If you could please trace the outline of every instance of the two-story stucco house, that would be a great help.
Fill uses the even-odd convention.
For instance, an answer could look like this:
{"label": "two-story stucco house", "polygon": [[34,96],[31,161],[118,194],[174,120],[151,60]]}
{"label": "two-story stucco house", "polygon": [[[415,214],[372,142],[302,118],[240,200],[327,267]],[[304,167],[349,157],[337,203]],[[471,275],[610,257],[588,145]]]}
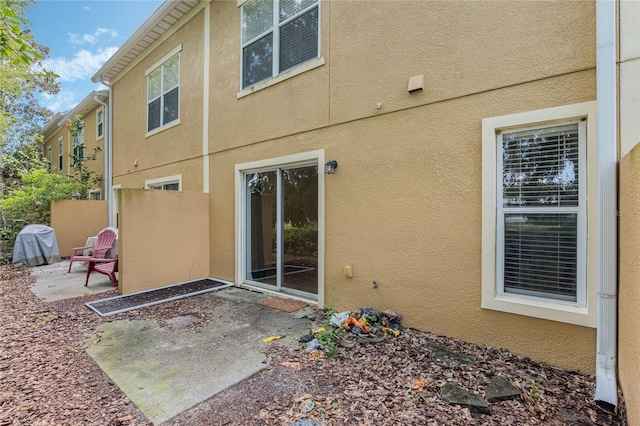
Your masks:
{"label": "two-story stucco house", "polygon": [[[405,325],[478,343],[502,347],[556,365],[598,375],[597,399],[614,405],[618,354],[621,381],[628,403],[637,400],[639,327],[624,303],[617,312],[618,263],[617,164],[640,141],[637,74],[640,54],[637,3],[621,1],[511,2],[263,0],[215,1],[166,1],[92,78],[109,86],[107,154],[112,160],[106,173],[113,225],[120,226],[121,291],[125,293],[206,275],[340,309],[366,306],[403,312]],[[620,292],[627,291],[627,304],[640,299],[635,287],[623,287],[632,270],[632,260],[620,270]],[[620,186],[620,199],[637,200]],[[637,250],[639,237],[631,237],[629,244]],[[178,190],[172,194],[139,189]],[[619,355],[616,324],[621,324]]]}
{"label": "two-story stucco house", "polygon": [[[44,157],[48,160],[52,173],[73,174],[74,172],[70,154],[81,155],[85,156],[94,152],[95,147],[99,147],[95,160],[87,162],[86,167],[100,177],[104,176],[105,164],[105,158],[103,150],[106,128],[105,114],[107,110],[108,91],[103,90],[89,93],[75,108],[69,112],[56,114],[40,132],[44,138],[43,151]],[[84,128],[77,138],[73,137],[72,133],[66,125],[68,120],[77,116],[82,117]],[[104,178],[100,183],[89,190],[89,198],[95,200],[105,199],[104,194],[105,189]]]}

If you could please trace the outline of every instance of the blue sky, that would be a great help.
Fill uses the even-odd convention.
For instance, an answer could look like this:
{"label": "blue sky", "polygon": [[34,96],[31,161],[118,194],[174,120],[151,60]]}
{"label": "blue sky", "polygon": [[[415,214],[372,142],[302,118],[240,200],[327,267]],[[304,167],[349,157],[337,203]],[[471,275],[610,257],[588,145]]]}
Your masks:
{"label": "blue sky", "polygon": [[46,67],[60,75],[61,89],[57,95],[39,97],[42,104],[54,112],[62,112],[70,110],[92,91],[104,89],[103,85],[91,83],[91,78],[95,73],[122,44],[146,21],[161,4],[162,0],[36,0],[36,4],[29,9],[26,16],[31,22],[31,29],[38,43],[50,48],[50,56],[46,61]]}

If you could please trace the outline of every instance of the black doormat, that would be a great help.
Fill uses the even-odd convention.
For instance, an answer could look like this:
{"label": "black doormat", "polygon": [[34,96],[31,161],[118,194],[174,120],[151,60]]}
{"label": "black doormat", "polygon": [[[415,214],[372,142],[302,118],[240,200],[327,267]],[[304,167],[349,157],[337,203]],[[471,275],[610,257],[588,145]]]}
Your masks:
{"label": "black doormat", "polygon": [[85,305],[103,317],[133,310],[169,301],[218,290],[235,285],[231,283],[209,278],[196,280],[158,288],[126,295],[113,297],[87,303]]}

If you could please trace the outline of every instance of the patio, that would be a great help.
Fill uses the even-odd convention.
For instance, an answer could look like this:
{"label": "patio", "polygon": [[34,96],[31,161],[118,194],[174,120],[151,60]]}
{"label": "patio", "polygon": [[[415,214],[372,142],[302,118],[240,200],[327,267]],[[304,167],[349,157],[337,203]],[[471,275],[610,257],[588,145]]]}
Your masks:
{"label": "patio", "polygon": [[[153,424],[159,424],[266,368],[268,359],[264,353],[267,345],[261,339],[273,335],[285,335],[278,344],[297,345],[297,337],[307,333],[311,326],[310,319],[295,317],[305,315],[305,310],[291,314],[257,304],[269,296],[237,288],[228,288],[190,298],[191,309],[187,313],[176,311],[175,315],[140,319],[122,318],[118,315],[94,328],[82,341],[82,346],[93,360],[144,414]],[[99,274],[91,274],[89,286],[85,288],[86,264],[74,264],[71,273],[67,273],[68,260],[59,263],[32,268],[35,283],[29,288],[37,297],[46,301],[57,301],[74,298],[93,299],[111,296],[114,290],[108,278]]]}

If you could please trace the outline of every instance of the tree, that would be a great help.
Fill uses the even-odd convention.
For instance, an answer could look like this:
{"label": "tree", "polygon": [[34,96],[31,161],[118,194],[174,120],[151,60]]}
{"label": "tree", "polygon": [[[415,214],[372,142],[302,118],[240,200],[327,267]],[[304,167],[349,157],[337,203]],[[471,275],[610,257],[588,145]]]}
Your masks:
{"label": "tree", "polygon": [[[54,94],[59,91],[58,75],[44,68],[43,60],[48,56],[48,48],[37,44],[30,33],[24,30],[29,24],[24,15],[25,9],[32,4],[32,0],[0,0],[0,148],[6,164],[15,164],[15,162],[7,161],[7,157],[13,157],[41,148],[41,141],[38,137],[40,130],[52,116],[52,112],[40,105],[35,97],[36,92]],[[20,171],[12,170],[3,170],[3,175],[17,176]]]}
{"label": "tree", "polygon": [[37,49],[32,43],[32,38],[21,29],[26,23],[22,13],[26,4],[24,1],[7,0],[0,0],[0,57],[10,60],[13,65],[28,64],[41,57]]}

